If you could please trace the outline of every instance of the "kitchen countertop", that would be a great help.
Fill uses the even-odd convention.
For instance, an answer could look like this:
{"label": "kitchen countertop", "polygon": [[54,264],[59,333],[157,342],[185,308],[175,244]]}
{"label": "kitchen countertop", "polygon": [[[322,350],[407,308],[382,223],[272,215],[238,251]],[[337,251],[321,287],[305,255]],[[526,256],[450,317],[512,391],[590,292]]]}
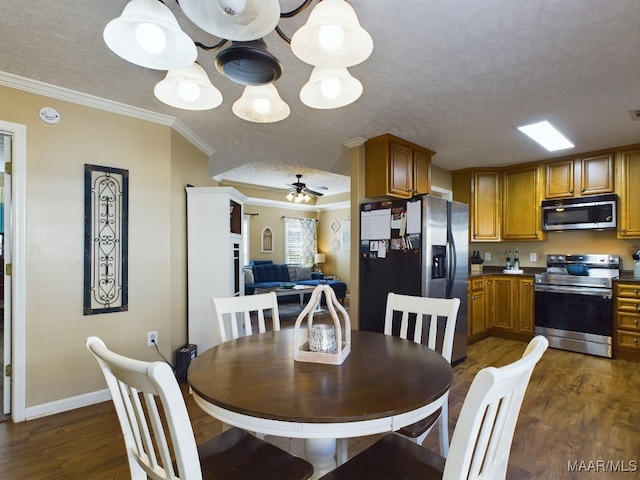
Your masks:
{"label": "kitchen countertop", "polygon": [[627,281],[625,282],[634,281],[640,283],[640,278],[636,277],[633,276],[633,271],[629,270],[630,271],[624,271],[624,270],[620,272],[620,275],[618,279],[614,280],[615,281]]}
{"label": "kitchen countertop", "polygon": [[507,274],[503,273],[504,267],[497,266],[493,266],[483,265],[483,273],[469,272],[468,278],[476,278],[485,276],[489,275],[493,276],[498,275],[512,276],[514,277],[533,276],[538,273],[544,273],[546,270],[546,268],[529,267],[522,267],[523,273],[521,274]]}
{"label": "kitchen countertop", "polygon": [[[468,277],[469,279],[476,278],[480,278],[484,276],[490,276],[501,275],[517,277],[522,277],[533,276],[539,273],[543,273],[547,270],[545,268],[529,267],[523,267],[524,272],[521,274],[503,274],[503,267],[493,266],[483,266],[483,273],[469,272]],[[629,270],[630,271],[621,271],[619,278],[613,280],[615,281],[636,282],[640,284],[640,278],[633,276],[633,271]]]}

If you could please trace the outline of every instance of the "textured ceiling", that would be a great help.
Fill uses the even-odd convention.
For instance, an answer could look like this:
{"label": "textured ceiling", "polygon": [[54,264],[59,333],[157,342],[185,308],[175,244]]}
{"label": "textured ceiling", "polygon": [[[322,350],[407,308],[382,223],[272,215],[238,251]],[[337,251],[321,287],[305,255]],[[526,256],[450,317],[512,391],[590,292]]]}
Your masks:
{"label": "textured ceiling", "polygon": [[[108,21],[120,15],[127,1],[41,0],[35,6],[23,1],[0,0],[3,14],[0,20],[0,71],[176,117],[215,152],[211,158],[212,173],[218,179],[246,182],[252,171],[247,163],[263,169],[254,182],[280,189],[295,180],[294,173],[302,173],[308,185],[348,184],[348,150],[341,142],[356,137],[368,138],[389,132],[438,152],[433,164],[449,170],[478,165],[497,166],[552,157],[516,131],[513,126],[546,118],[567,134],[576,144],[576,153],[640,142],[640,121],[632,122],[629,110],[640,108],[640,0],[401,0],[350,0],[361,22],[374,39],[374,52],[366,62],[349,70],[364,84],[364,94],[356,103],[336,110],[312,110],[301,103],[297,94],[313,68],[295,59],[288,45],[273,32],[265,38],[270,51],[282,61],[285,72],[275,85],[293,112],[286,120],[273,124],[251,124],[232,115],[231,106],[244,89],[219,75],[213,65],[214,53],[200,51],[198,60],[225,97],[222,106],[206,112],[181,111],[164,105],[153,96],[152,88],[165,74],[129,64],[108,50],[101,33]],[[211,44],[217,40],[189,23],[173,0],[165,0],[191,38]],[[295,18],[282,20],[280,26],[291,36],[308,15],[308,11]],[[301,0],[281,0],[282,11],[292,10]],[[329,172],[335,175],[324,178],[317,171]]]}

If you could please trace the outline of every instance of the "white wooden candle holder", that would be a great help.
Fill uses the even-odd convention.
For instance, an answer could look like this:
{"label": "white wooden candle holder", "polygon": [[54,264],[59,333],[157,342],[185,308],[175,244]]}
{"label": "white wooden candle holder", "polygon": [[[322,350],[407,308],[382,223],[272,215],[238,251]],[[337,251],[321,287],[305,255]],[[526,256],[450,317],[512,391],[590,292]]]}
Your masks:
{"label": "white wooden candle holder", "polygon": [[[296,320],[294,328],[294,358],[298,361],[321,363],[338,365],[342,364],[350,352],[351,342],[351,327],[349,315],[337,299],[334,290],[327,284],[316,286],[309,301]],[[323,352],[311,351],[309,346],[314,314],[318,311],[323,293],[326,298],[326,305],[332,319],[335,331],[336,352]],[[307,329],[301,328],[305,316],[307,320]]]}

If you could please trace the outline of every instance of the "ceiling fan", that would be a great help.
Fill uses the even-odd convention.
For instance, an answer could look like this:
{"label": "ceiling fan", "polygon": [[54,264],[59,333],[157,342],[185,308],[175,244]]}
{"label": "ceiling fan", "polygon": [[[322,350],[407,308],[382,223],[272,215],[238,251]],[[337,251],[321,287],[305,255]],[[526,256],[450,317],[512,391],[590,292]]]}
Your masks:
{"label": "ceiling fan", "polygon": [[[302,174],[296,174],[297,181],[289,185],[292,189],[286,197],[290,201],[297,203],[308,202],[310,199],[309,194],[317,197],[323,196],[323,193],[318,192],[311,189],[307,187],[305,183],[301,182]],[[325,187],[318,187],[321,188],[327,188]]]}

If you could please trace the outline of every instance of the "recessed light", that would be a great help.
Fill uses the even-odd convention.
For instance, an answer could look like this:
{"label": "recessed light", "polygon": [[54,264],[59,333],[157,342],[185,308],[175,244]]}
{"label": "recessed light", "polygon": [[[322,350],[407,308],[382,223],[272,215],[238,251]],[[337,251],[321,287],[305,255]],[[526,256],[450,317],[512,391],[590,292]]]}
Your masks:
{"label": "recessed light", "polygon": [[565,136],[546,120],[544,121],[517,127],[520,131],[524,133],[549,151],[554,151],[569,148],[573,148],[575,145],[568,140]]}

